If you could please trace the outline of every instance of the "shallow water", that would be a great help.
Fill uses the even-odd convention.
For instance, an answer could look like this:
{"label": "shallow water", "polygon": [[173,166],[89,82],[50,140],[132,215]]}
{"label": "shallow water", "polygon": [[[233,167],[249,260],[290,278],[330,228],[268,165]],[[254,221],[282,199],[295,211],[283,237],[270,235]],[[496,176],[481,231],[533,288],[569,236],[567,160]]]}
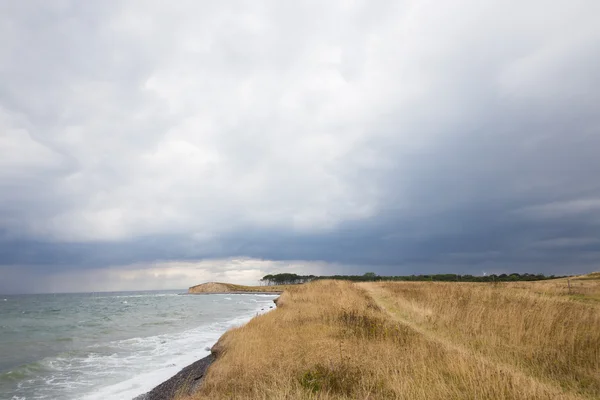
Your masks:
{"label": "shallow water", "polygon": [[269,311],[276,295],[180,295],[175,291],[159,292],[126,292],[83,294],[60,294],[3,296],[0,300],[0,399],[129,399],[147,391],[176,373],[185,366],[209,353],[208,349],[227,329],[244,323],[258,313]]}

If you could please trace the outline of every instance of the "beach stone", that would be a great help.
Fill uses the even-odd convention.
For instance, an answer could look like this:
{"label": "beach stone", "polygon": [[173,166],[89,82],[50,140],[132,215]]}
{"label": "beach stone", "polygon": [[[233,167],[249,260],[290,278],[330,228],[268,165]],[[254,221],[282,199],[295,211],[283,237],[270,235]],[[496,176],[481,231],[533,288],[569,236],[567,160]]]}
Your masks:
{"label": "beach stone", "polygon": [[181,371],[171,378],[157,386],[149,392],[136,397],[132,400],[172,400],[181,395],[189,395],[193,393],[197,390],[203,379],[207,369],[214,360],[215,356],[211,354],[182,369]]}

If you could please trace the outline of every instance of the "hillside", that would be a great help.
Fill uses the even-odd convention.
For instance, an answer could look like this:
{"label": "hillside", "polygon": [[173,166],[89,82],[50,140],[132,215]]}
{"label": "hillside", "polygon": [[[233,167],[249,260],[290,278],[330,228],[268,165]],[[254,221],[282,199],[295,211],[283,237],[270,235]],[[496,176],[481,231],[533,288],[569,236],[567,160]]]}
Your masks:
{"label": "hillside", "polygon": [[217,359],[208,370],[200,390],[189,399],[408,399],[412,400],[439,399],[548,399],[579,400],[600,398],[600,302],[596,300],[600,292],[599,275],[592,275],[541,282],[487,283],[397,282],[354,283],[341,281],[319,281],[290,287],[280,296],[277,309],[253,319],[244,326],[228,331],[213,348]]}
{"label": "hillside", "polygon": [[284,291],[287,286],[286,285],[264,286],[251,286],[237,285],[228,283],[212,282],[209,282],[193,286],[188,289],[189,294],[230,293],[280,293]]}

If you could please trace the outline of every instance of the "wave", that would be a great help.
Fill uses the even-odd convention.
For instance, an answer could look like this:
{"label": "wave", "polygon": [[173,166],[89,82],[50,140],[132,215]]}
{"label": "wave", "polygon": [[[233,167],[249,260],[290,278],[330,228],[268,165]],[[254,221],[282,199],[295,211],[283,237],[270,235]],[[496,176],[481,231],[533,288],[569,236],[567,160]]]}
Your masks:
{"label": "wave", "polygon": [[137,349],[134,356],[130,361],[136,364],[142,363],[151,367],[115,384],[106,386],[84,397],[83,400],[119,399],[133,398],[150,390],[157,385],[174,375],[186,366],[208,355],[212,346],[225,331],[232,327],[241,325],[251,319],[260,310],[253,310],[251,313],[224,321],[216,322],[175,334],[135,338],[118,341],[115,345],[131,349]]}
{"label": "wave", "polygon": [[[100,399],[130,399],[148,391],[165,380],[177,373],[180,369],[209,354],[209,349],[227,329],[245,323],[266,307],[270,300],[257,301],[253,298],[252,306],[230,318],[222,318],[218,314],[212,319],[193,328],[177,332],[158,334],[151,336],[141,336],[92,344],[76,351],[67,352],[16,368],[0,375],[0,398],[10,398],[14,395],[26,398],[53,399],[57,398],[93,400]],[[149,320],[140,324],[139,334],[142,334],[152,326],[169,325],[172,321]],[[74,340],[70,334],[55,339],[67,342]],[[87,326],[92,321],[78,320]],[[6,392],[3,388],[10,388]]]}
{"label": "wave", "polygon": [[18,367],[9,371],[0,374],[0,384],[3,382],[14,382],[18,381],[34,376],[47,369],[43,362],[34,362],[25,364]]}
{"label": "wave", "polygon": [[122,298],[133,298],[162,297],[166,297],[179,296],[179,294],[177,293],[159,293],[155,294],[142,294],[120,295],[112,295],[114,296],[106,295],[98,296],[94,295],[93,297],[96,299],[104,299],[113,298],[117,299]]}

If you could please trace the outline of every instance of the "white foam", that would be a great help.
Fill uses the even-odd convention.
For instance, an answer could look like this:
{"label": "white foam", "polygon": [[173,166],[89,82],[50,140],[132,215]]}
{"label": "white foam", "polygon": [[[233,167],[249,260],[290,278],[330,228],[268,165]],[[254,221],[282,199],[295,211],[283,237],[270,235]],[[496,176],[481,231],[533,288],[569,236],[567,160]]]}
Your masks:
{"label": "white foam", "polygon": [[108,295],[100,296],[92,296],[97,299],[106,298],[135,298],[156,297],[164,297],[179,296],[179,294],[175,293],[159,293],[155,294],[138,294],[118,295],[112,296]]}
{"label": "white foam", "polygon": [[111,371],[113,376],[118,371],[121,380],[95,390],[93,393],[85,394],[78,397],[85,400],[131,399],[150,390],[159,384],[173,376],[186,366],[208,355],[210,348],[226,330],[245,323],[255,316],[269,311],[267,304],[271,301],[266,299],[257,303],[256,308],[248,313],[226,321],[215,322],[182,332],[174,334],[152,336],[148,337],[128,339],[112,343],[114,346],[129,352],[129,356],[120,356],[116,354],[102,356],[95,354],[89,356],[83,364],[88,364],[91,370],[98,371]]}
{"label": "white foam", "polygon": [[[35,393],[35,399],[51,399],[60,398],[65,400],[130,399],[147,392],[172,376],[188,365],[208,355],[212,346],[225,331],[232,327],[244,324],[256,315],[268,312],[274,295],[258,298],[254,295],[231,296],[235,301],[223,302],[223,297],[219,297],[219,302],[228,304],[226,314],[219,314],[217,307],[210,312],[202,325],[184,331],[136,337],[108,342],[100,341],[82,350],[69,351],[41,360],[36,368],[40,369],[40,373],[33,371],[30,378],[24,379],[18,383],[19,390],[12,394]],[[233,306],[238,301],[243,304],[235,316],[237,307]],[[139,326],[139,334],[144,335],[144,323]],[[202,304],[210,304],[209,300]],[[29,394],[24,397],[30,398]]]}

